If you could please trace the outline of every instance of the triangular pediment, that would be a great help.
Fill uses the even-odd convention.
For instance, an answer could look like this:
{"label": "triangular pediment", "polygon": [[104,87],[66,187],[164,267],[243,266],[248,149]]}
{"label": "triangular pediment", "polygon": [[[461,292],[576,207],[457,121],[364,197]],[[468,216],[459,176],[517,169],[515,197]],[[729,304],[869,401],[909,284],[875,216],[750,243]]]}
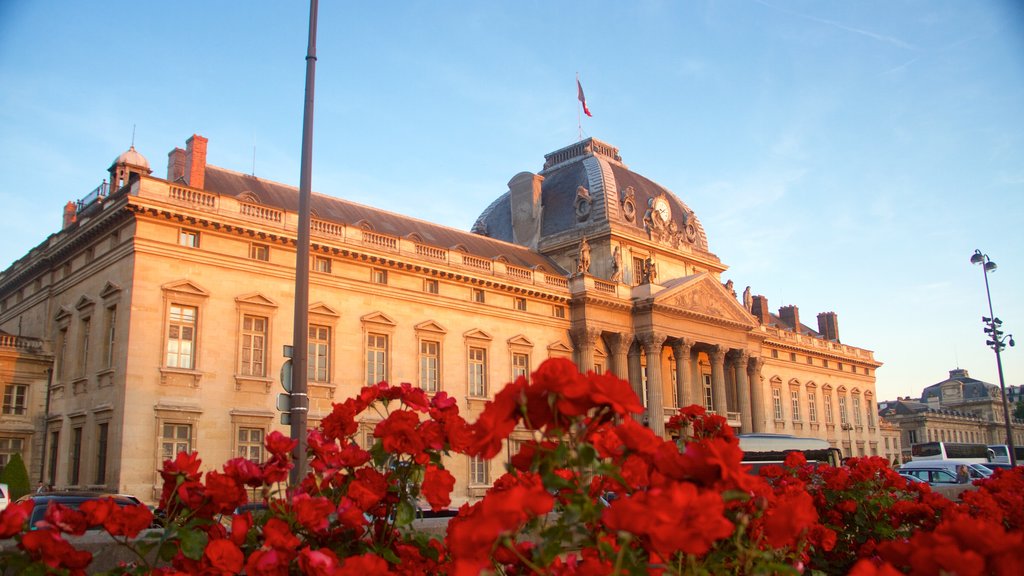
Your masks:
{"label": "triangular pediment", "polygon": [[547,348],[550,354],[552,352],[558,353],[569,354],[573,353],[574,349],[564,341],[557,341],[548,345]]}
{"label": "triangular pediment", "polygon": [[509,338],[507,342],[509,346],[518,346],[533,347],[533,343],[528,339],[524,336],[520,334]]}
{"label": "triangular pediment", "polygon": [[772,386],[777,386],[781,385],[782,381],[780,377],[776,375],[771,378],[770,379],[769,381]]}
{"label": "triangular pediment", "polygon": [[121,292],[122,288],[120,286],[109,281],[107,281],[104,286],[100,293],[100,297],[106,299],[117,294]]}
{"label": "triangular pediment", "polygon": [[339,317],[341,315],[337,311],[322,302],[317,302],[310,305],[308,310],[309,314],[313,314],[325,316]]}
{"label": "triangular pediment", "polygon": [[666,283],[666,288],[653,296],[653,302],[656,307],[668,312],[675,312],[685,315],[742,326],[752,329],[758,326],[758,320],[751,314],[710,274],[703,273],[677,279]]}
{"label": "triangular pediment", "polygon": [[236,303],[269,307],[277,307],[277,303],[265,296],[259,293],[253,293],[236,297]]}
{"label": "triangular pediment", "polygon": [[95,301],[87,296],[82,295],[79,299],[75,304],[75,308],[80,311],[87,308],[95,306]]}
{"label": "triangular pediment", "polygon": [[366,314],[359,319],[364,323],[369,323],[382,324],[392,326],[397,326],[396,322],[391,317],[379,311]]}
{"label": "triangular pediment", "polygon": [[72,316],[72,311],[65,306],[61,306],[57,311],[54,317],[55,321],[59,322],[62,320],[66,320]]}
{"label": "triangular pediment", "polygon": [[414,327],[416,331],[421,331],[438,333],[443,334],[447,333],[447,330],[442,326],[433,320],[429,320],[418,324]]}
{"label": "triangular pediment", "polygon": [[464,338],[469,339],[485,340],[489,341],[493,339],[490,334],[482,330],[477,329],[473,329],[462,334]]}
{"label": "triangular pediment", "polygon": [[209,292],[193,282],[188,280],[181,280],[163,284],[160,288],[164,291],[178,292],[179,293],[205,297],[209,296]]}

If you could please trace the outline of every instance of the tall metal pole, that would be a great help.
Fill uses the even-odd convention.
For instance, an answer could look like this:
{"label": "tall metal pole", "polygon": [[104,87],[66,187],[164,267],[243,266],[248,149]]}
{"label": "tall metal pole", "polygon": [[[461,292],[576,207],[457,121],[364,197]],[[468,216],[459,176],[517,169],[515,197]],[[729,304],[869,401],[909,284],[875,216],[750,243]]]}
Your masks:
{"label": "tall metal pole", "polygon": [[299,194],[299,222],[297,234],[295,297],[292,368],[292,389],[290,394],[291,438],[299,442],[293,452],[294,467],[290,477],[292,486],[297,486],[306,475],[308,469],[306,454],[307,442],[308,390],[307,382],[308,370],[308,317],[310,250],[312,148],[318,0],[310,0],[310,8],[308,42],[306,62],[305,94],[301,154],[301,168]]}
{"label": "tall metal pole", "polygon": [[985,284],[987,300],[990,315],[987,319],[991,338],[989,342],[995,353],[997,362],[997,371],[1002,400],[1006,438],[1010,466],[1017,466],[1013,433],[1013,427],[1006,392],[1001,359],[1001,350],[1004,345],[1000,333],[998,324],[994,313],[987,274],[989,270],[988,265],[991,261],[986,254],[981,254],[980,250],[976,250],[971,262],[980,263],[982,267]]}

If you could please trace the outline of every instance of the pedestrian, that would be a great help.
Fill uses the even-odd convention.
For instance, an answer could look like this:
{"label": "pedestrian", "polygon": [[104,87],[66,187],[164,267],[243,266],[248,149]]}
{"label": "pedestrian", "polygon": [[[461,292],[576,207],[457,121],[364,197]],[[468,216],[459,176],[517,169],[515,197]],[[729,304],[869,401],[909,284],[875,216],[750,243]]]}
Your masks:
{"label": "pedestrian", "polygon": [[958,482],[962,484],[966,484],[970,482],[970,474],[967,465],[962,464],[957,467],[957,478]]}
{"label": "pedestrian", "polygon": [[44,482],[40,482],[37,488],[36,493],[43,493],[47,491],[47,486]]}

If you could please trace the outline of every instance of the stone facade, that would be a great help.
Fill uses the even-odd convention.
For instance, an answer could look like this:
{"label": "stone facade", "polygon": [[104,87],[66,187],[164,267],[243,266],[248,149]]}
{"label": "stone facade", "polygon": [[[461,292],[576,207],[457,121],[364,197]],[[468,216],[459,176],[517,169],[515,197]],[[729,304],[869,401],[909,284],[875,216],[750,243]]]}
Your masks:
{"label": "stone facade", "polygon": [[3,399],[0,408],[0,471],[6,466],[13,453],[21,454],[31,478],[36,479],[42,465],[42,456],[45,452],[43,431],[47,413],[47,385],[52,358],[43,341],[37,338],[23,337],[0,331],[0,387],[3,391]]}
{"label": "stone facade", "polygon": [[[737,297],[694,212],[669,191],[628,169],[613,146],[591,139],[549,154],[540,173],[520,172],[467,233],[321,195],[313,195],[309,299],[310,426],[362,386],[383,379],[449,392],[472,421],[499,387],[550,357],[570,357],[584,370],[610,371],[630,381],[647,408],[640,418],[659,434],[678,407],[697,403],[724,415],[739,432],[777,432],[826,438],[846,454],[882,454],[873,397],[876,362],[870,351],[840,343],[834,313],[816,331],[800,323],[795,305],[770,315],[764,296]],[[132,493],[151,502],[159,493],[159,463],[178,450],[199,450],[206,466],[217,467],[234,455],[262,459],[261,438],[281,426],[275,406],[284,347],[292,340],[297,194],[294,188],[206,164],[206,139],[196,135],[169,154],[167,178],[153,177],[147,161],[132,148],[110,167],[111,182],[67,209],[64,227],[0,274],[0,329],[17,325],[54,349],[50,410],[33,433],[52,439],[54,454],[45,471],[58,487],[100,488]],[[452,461],[456,503],[478,497],[504,468],[500,458],[494,462]],[[360,439],[368,443],[373,422],[366,421]]]}

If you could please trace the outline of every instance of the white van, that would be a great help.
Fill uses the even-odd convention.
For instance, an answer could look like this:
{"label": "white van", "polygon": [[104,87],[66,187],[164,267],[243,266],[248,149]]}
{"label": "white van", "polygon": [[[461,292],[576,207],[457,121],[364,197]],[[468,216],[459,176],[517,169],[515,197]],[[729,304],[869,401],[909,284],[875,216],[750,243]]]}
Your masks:
{"label": "white van", "polygon": [[10,500],[10,495],[8,485],[0,483],[0,512],[9,506]]}
{"label": "white van", "polygon": [[955,479],[957,476],[957,469],[962,465],[967,465],[971,480],[987,478],[992,475],[992,471],[979,464],[968,462],[961,460],[914,460],[900,466],[899,471],[905,471],[935,469],[947,470]]}

